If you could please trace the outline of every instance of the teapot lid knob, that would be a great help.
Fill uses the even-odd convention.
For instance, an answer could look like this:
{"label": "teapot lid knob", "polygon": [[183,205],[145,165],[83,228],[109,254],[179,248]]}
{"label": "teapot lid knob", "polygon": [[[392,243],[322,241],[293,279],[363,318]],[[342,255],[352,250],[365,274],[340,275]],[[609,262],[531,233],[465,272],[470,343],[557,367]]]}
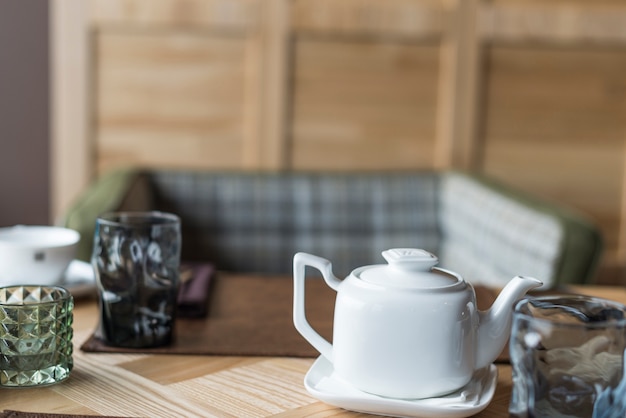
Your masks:
{"label": "teapot lid knob", "polygon": [[382,252],[383,256],[391,266],[399,268],[403,270],[420,271],[428,271],[438,263],[438,257],[427,251],[421,249],[407,248],[397,248],[395,249],[390,249]]}

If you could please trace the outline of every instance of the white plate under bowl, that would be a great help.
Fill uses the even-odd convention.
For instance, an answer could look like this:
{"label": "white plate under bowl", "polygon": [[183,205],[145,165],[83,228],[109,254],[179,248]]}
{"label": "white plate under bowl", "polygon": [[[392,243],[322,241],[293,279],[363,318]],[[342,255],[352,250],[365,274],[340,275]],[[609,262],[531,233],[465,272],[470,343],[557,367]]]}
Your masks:
{"label": "white plate under bowl", "polygon": [[497,381],[497,369],[495,365],[477,371],[466,386],[451,394],[442,397],[412,400],[386,398],[360,391],[336,375],[332,364],[325,357],[319,356],[305,376],[304,384],[308,392],[316,398],[331,405],[358,412],[399,417],[448,418],[462,418],[476,414],[486,408],[493,397]]}
{"label": "white plate under bowl", "polygon": [[96,294],[96,285],[95,274],[92,265],[86,262],[79,260],[74,260],[70,262],[62,280],[57,284],[68,289],[73,296],[77,298],[94,295]]}

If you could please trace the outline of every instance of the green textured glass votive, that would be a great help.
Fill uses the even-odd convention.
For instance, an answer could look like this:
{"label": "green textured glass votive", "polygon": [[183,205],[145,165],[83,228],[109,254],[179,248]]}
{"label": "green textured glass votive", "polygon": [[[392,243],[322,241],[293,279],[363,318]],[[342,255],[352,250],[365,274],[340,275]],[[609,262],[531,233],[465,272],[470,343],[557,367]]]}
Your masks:
{"label": "green textured glass votive", "polygon": [[0,387],[31,387],[51,385],[67,379],[73,367],[72,355],[73,351],[72,339],[73,335],[73,298],[68,290],[57,286],[12,286],[0,288]]}

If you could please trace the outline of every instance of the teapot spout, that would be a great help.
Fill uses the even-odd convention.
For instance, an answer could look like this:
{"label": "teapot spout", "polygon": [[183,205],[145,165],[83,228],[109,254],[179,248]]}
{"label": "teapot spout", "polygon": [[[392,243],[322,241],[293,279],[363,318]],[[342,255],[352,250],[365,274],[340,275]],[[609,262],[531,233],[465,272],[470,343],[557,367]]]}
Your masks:
{"label": "teapot spout", "polygon": [[516,276],[506,285],[490,308],[486,311],[479,312],[479,326],[477,335],[476,366],[476,370],[487,366],[494,362],[502,351],[508,340],[510,334],[513,310],[514,305],[518,301],[529,291],[542,285],[541,281],[532,277]]}

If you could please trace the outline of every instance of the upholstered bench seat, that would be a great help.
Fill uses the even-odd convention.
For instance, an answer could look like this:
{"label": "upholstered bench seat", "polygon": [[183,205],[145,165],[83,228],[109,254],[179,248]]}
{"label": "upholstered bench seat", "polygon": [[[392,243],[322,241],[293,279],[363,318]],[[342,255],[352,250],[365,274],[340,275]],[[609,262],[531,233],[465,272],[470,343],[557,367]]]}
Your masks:
{"label": "upholstered bench seat", "polygon": [[89,260],[96,215],[102,212],[116,210],[161,210],[178,214],[182,220],[184,260],[212,261],[221,270],[274,274],[291,274],[292,256],[300,250],[330,259],[337,276],[344,276],[357,266],[384,263],[380,252],[389,248],[409,247],[426,249],[439,257],[441,267],[459,272],[468,280],[477,283],[500,286],[517,274],[535,276],[551,287],[558,283],[591,281],[601,250],[601,237],[596,227],[581,215],[538,199],[477,175],[448,171],[425,171],[385,173],[281,173],[151,170],[143,171],[125,170],[109,173],[92,184],[66,214],[62,223],[82,233],[80,258]]}

